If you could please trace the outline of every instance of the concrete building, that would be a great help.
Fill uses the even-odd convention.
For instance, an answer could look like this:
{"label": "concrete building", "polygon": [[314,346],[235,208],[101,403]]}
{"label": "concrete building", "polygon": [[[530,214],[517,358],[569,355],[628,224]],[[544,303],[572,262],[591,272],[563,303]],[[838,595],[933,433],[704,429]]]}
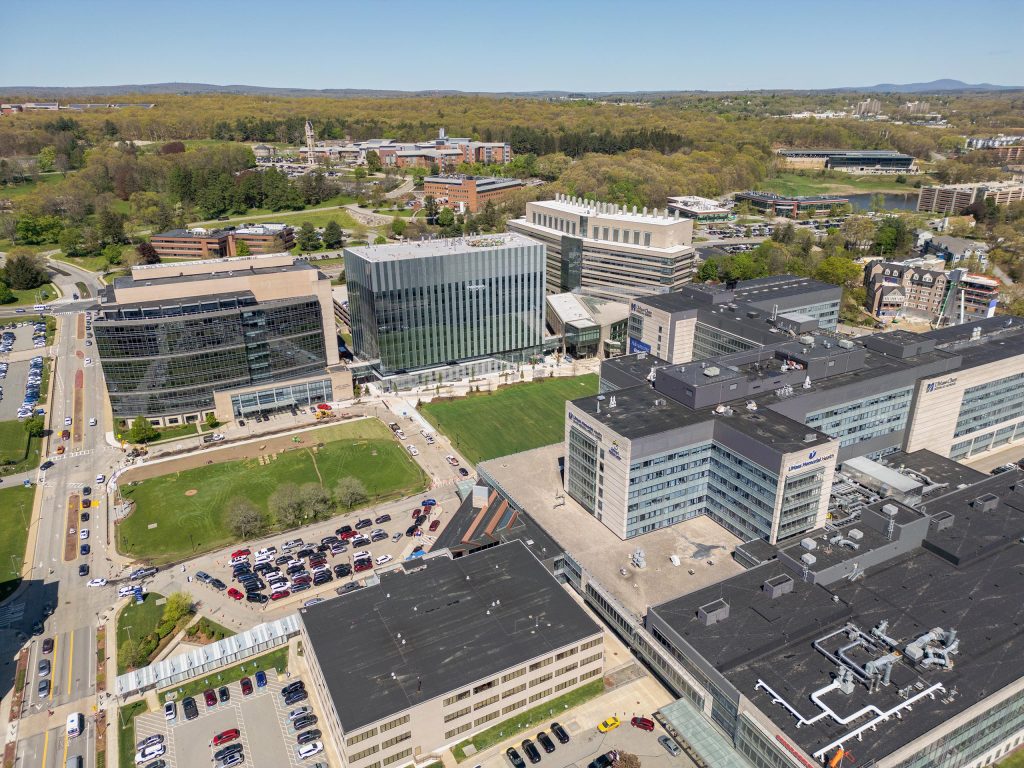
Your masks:
{"label": "concrete building", "polygon": [[483,209],[487,202],[499,202],[511,192],[524,187],[524,182],[520,179],[457,175],[429,176],[424,179],[423,192],[428,196],[433,196],[445,205],[460,213],[476,213]]}
{"label": "concrete building", "polygon": [[994,316],[999,296],[999,282],[982,275],[975,275],[961,268],[951,270],[929,269],[920,266],[921,259],[911,259],[903,262],[872,261],[865,267],[866,309],[879,320],[887,322],[904,318],[922,320],[932,323],[944,323],[970,321]]}
{"label": "concrete building", "polygon": [[546,296],[546,320],[548,326],[559,340],[559,351],[576,358],[597,357],[608,357],[624,353],[626,346],[625,341],[630,307],[626,304],[579,294],[566,293]]}
{"label": "concrete building", "polygon": [[976,261],[979,268],[984,269],[987,265],[989,246],[981,241],[945,235],[936,235],[926,240],[923,249],[923,254],[934,254],[943,259],[952,266],[972,261]]}
{"label": "concrete building", "polygon": [[294,245],[294,231],[289,225],[268,223],[237,228],[213,229],[202,228],[178,229],[152,235],[150,241],[160,257],[212,259],[226,258],[238,255],[238,244],[244,242],[252,255],[275,253],[291,249]]}
{"label": "concrete building", "polygon": [[783,216],[791,218],[797,218],[802,215],[815,217],[832,215],[850,205],[849,199],[839,196],[828,195],[814,196],[788,196],[756,191],[745,191],[735,194],[735,200],[737,204],[746,202],[755,210],[768,216]]}
{"label": "concrete building", "polygon": [[668,197],[668,210],[679,214],[685,217],[701,223],[728,221],[734,218],[734,213],[730,207],[711,199],[697,196],[688,196]]}
{"label": "concrete building", "polygon": [[627,301],[633,297],[676,290],[691,280],[694,270],[693,221],[666,212],[628,211],[623,207],[559,194],[554,200],[527,203],[525,218],[508,221],[509,230],[522,233],[543,242],[547,249],[547,289],[548,293],[581,292],[616,301]]}
{"label": "concrete building", "polygon": [[869,98],[857,103],[854,110],[854,114],[858,116],[871,116],[878,115],[881,111],[881,102],[877,99]]}
{"label": "concrete building", "polygon": [[858,174],[910,174],[918,171],[913,157],[899,152],[886,150],[835,150],[790,149],[777,152],[788,167],[834,170]]}
{"label": "concrete building", "polygon": [[264,255],[133,267],[129,277],[118,278],[102,292],[93,331],[114,417],[128,421],[142,415],[160,426],[196,422],[210,413],[225,421],[241,416],[351,397],[351,375],[339,362],[338,344],[329,279],[310,265],[287,254]]}
{"label": "concrete building", "polygon": [[[649,353],[674,364],[755,348],[778,339],[771,330],[792,329],[800,332],[817,328],[834,331],[838,322],[842,292],[839,287],[807,278],[782,275],[738,282],[734,285],[704,283],[687,286],[675,293],[638,299],[631,303],[628,333],[628,353]],[[771,317],[776,325],[765,323]]]}
{"label": "concrete building", "polygon": [[417,381],[432,383],[484,372],[504,370],[541,352],[544,334],[544,245],[519,234],[509,234],[345,248],[345,262],[354,352],[361,361],[372,363],[382,379],[387,379],[400,388]]}
{"label": "concrete building", "polygon": [[345,765],[351,768],[396,768],[440,754],[443,749],[502,721],[600,678],[604,670],[603,631],[521,541],[516,540],[451,559],[442,551],[380,573],[379,583],[301,610],[303,643],[310,670],[311,686],[323,702],[321,726],[339,745]]}
{"label": "concrete building", "polygon": [[933,186],[925,186],[920,189],[917,210],[952,215],[962,214],[970,205],[980,200],[991,200],[997,205],[1006,205],[1024,200],[1024,181],[999,181],[997,182],[982,182]]}

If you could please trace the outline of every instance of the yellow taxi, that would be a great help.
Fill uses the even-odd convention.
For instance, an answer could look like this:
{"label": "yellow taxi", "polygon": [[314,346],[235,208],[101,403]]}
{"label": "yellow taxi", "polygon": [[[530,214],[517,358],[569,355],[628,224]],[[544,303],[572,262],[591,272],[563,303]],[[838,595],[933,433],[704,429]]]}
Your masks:
{"label": "yellow taxi", "polygon": [[599,733],[608,733],[621,725],[619,718],[613,716],[601,722],[598,726]]}

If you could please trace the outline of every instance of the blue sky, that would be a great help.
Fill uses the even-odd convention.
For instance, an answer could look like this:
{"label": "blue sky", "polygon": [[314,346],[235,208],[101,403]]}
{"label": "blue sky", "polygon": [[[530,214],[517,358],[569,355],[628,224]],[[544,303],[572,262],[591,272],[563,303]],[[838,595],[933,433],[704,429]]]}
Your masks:
{"label": "blue sky", "polygon": [[[699,0],[451,0],[444,2],[397,0],[307,0],[303,2],[215,0],[3,0],[3,27],[9,31],[0,47],[0,85],[80,86],[178,81],[311,88],[448,89],[496,91],[523,90],[709,90],[817,88],[926,81],[944,77],[1024,86],[1024,3],[1013,0],[885,0]],[[890,36],[908,42],[896,45],[885,42]]]}

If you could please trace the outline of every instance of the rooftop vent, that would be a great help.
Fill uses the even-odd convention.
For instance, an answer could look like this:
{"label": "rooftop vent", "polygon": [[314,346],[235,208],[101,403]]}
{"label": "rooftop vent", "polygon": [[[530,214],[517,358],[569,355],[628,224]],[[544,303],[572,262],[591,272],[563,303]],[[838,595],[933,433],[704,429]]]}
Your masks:
{"label": "rooftop vent", "polygon": [[936,532],[945,530],[953,526],[955,519],[955,515],[948,511],[943,511],[931,517],[931,524]]}
{"label": "rooftop vent", "polygon": [[817,438],[817,434],[813,432],[805,433],[804,440],[805,443],[810,443],[814,442]]}
{"label": "rooftop vent", "polygon": [[894,504],[888,503],[881,506],[881,512],[886,515],[892,517],[896,516],[898,512],[898,507]]}
{"label": "rooftop vent", "polygon": [[794,587],[794,580],[789,576],[784,574],[780,574],[767,579],[762,586],[762,590],[768,595],[769,599],[775,599],[793,591]]}
{"label": "rooftop vent", "polygon": [[853,528],[848,531],[847,536],[850,539],[854,541],[862,541],[864,533],[860,529]]}
{"label": "rooftop vent", "polygon": [[808,552],[801,555],[801,560],[805,565],[809,566],[813,566],[816,562],[816,557]]}
{"label": "rooftop vent", "polygon": [[817,545],[815,540],[811,538],[805,538],[800,541],[800,546],[807,551],[811,551],[815,550]]}
{"label": "rooftop vent", "polygon": [[982,512],[989,512],[993,511],[997,508],[999,499],[996,495],[989,493],[980,496],[972,502],[972,507]]}
{"label": "rooftop vent", "polygon": [[708,377],[712,377],[716,376],[720,374],[720,369],[715,366],[709,366],[703,369],[703,374]]}
{"label": "rooftop vent", "polygon": [[802,345],[807,346],[813,346],[814,342],[814,337],[810,335],[803,335],[799,337],[799,341]]}
{"label": "rooftop vent", "polygon": [[854,345],[853,341],[843,338],[837,341],[837,345],[844,349],[853,349]]}
{"label": "rooftop vent", "polygon": [[729,615],[729,605],[724,599],[719,599],[699,607],[697,613],[698,618],[704,626],[711,626],[727,619]]}

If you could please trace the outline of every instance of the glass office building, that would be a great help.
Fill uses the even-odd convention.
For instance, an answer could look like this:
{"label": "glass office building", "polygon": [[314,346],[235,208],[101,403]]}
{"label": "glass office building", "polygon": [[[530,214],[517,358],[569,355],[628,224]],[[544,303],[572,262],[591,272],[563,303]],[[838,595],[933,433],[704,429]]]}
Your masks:
{"label": "glass office building", "polygon": [[376,361],[381,377],[494,356],[510,361],[524,360],[541,349],[544,329],[545,246],[519,234],[499,235],[350,248],[344,250],[354,351],[361,360]]}
{"label": "glass office building", "polygon": [[114,417],[128,419],[142,415],[151,418],[187,414],[195,417],[214,408],[214,391],[291,380],[324,371],[327,362],[321,305],[315,296],[259,301],[249,291],[192,298],[167,299],[157,302],[103,306],[94,323],[96,346],[101,359]]}

